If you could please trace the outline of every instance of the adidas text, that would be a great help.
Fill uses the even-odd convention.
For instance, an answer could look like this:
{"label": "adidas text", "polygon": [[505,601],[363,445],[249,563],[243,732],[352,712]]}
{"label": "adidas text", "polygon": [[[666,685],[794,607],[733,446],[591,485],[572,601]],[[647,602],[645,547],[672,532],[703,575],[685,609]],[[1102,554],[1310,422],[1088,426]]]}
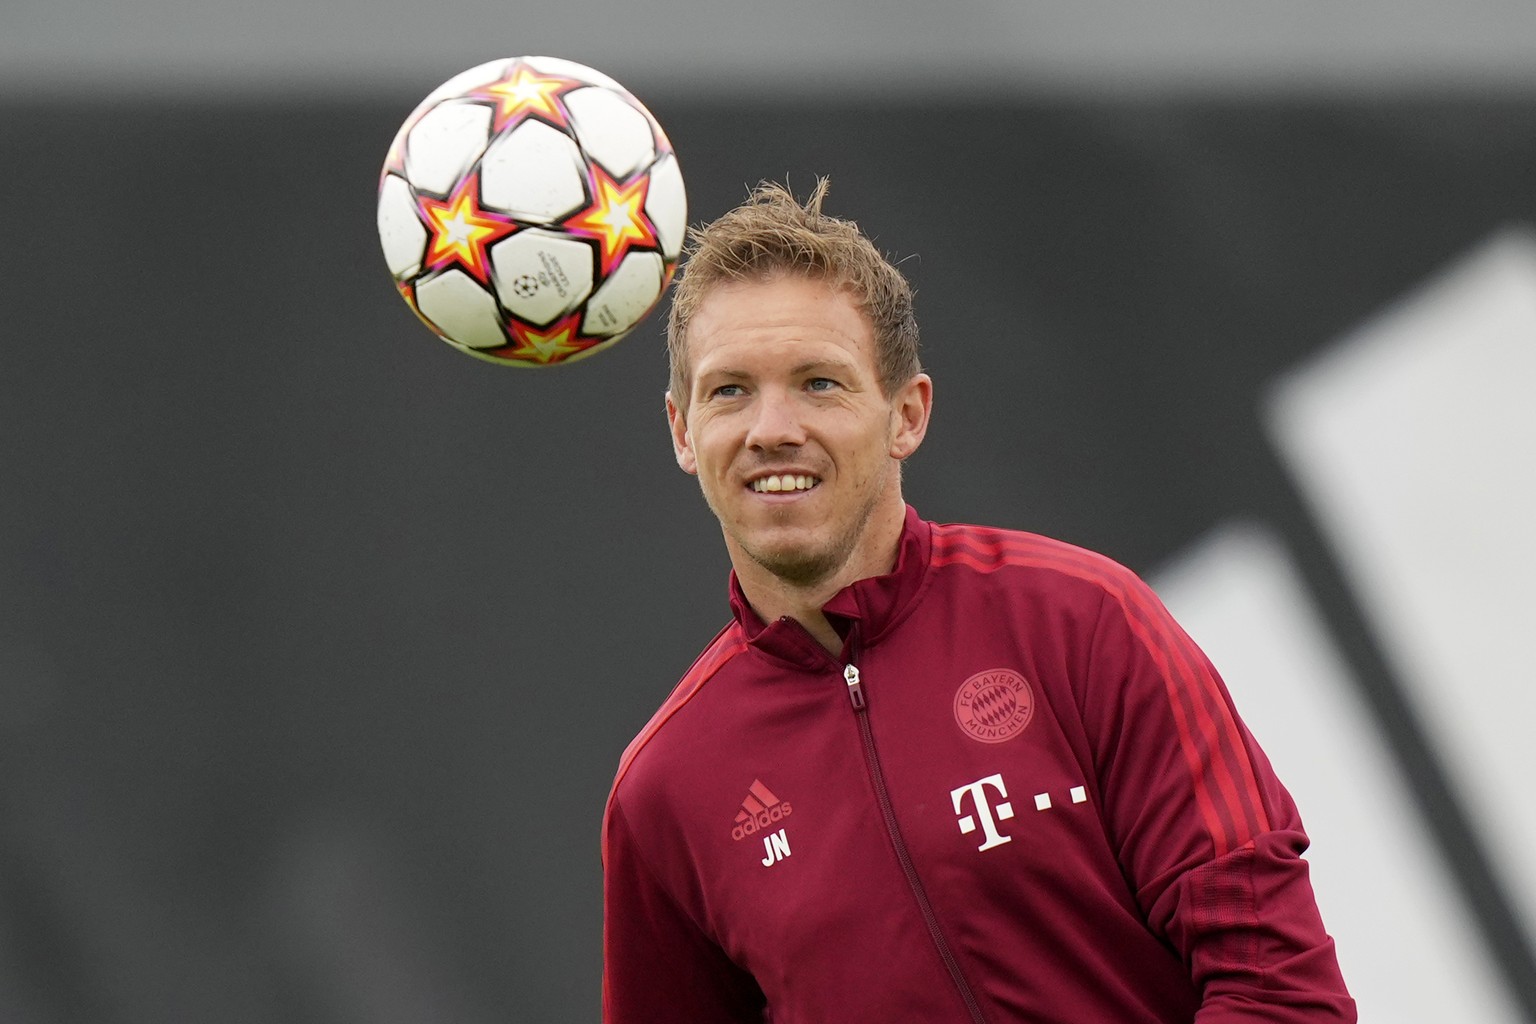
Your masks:
{"label": "adidas text", "polygon": [[732,838],[738,841],[755,834],[788,817],[792,812],[792,805],[786,800],[760,811],[734,826],[732,830]]}

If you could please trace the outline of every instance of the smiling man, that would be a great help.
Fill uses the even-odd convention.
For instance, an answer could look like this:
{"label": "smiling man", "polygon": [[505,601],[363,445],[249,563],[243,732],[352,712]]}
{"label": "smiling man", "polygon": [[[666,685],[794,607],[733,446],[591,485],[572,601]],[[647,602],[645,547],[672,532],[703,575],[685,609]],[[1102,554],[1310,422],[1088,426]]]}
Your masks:
{"label": "smiling man", "polygon": [[931,382],[916,370],[915,344],[910,357],[911,373],[887,395],[879,371],[874,331],[851,293],[827,280],[781,273],[766,279],[724,283],[709,291],[684,328],[697,343],[690,346],[687,382],[676,382],[666,405],[679,466],[698,476],[704,496],[720,521],[737,579],[758,614],[768,619],[790,615],[834,653],[843,643],[820,608],[848,582],[890,571],[905,516],[899,465],[922,442],[931,403]]}
{"label": "smiling man", "polygon": [[773,184],[695,235],[668,326],[672,371],[666,411],[679,467],[697,476],[731,555],[731,618],[622,758],[605,819],[605,1020],[609,1024],[1015,1022],[1071,1024],[1292,1024],[1356,1020],[1300,856],[1308,841],[1293,803],[1238,717],[1215,670],[1135,575],[1101,556],[1029,533],[924,522],[902,497],[901,465],[922,443],[932,406],[932,383],[920,367],[909,285],[852,224],[823,215],[824,181],[804,205]]}

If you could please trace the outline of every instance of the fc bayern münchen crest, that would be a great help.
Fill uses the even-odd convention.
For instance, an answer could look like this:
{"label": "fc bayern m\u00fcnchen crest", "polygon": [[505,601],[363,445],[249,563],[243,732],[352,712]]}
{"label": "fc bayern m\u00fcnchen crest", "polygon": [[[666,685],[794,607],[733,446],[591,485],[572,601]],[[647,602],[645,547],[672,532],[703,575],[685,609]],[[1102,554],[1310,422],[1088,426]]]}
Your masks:
{"label": "fc bayern m\u00fcnchen crest", "polygon": [[1021,674],[1011,669],[997,668],[975,674],[962,683],[955,696],[954,711],[956,721],[968,735],[983,742],[998,743],[1013,738],[1025,729],[1031,720],[1033,711],[1033,696],[1029,684]]}

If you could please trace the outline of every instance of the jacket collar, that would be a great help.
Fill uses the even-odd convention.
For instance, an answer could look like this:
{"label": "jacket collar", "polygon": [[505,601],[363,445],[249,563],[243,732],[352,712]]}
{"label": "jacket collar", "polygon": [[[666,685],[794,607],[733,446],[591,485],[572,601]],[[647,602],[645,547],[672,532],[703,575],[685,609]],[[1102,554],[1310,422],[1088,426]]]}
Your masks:
{"label": "jacket collar", "polygon": [[[834,595],[821,609],[851,648],[862,649],[874,644],[906,615],[926,579],[932,542],[931,524],[921,519],[915,509],[907,505],[894,568],[889,574],[857,580]],[[765,624],[748,603],[733,570],[728,581],[731,611],[750,645],[779,658],[800,663],[828,656],[798,623],[787,617]]]}

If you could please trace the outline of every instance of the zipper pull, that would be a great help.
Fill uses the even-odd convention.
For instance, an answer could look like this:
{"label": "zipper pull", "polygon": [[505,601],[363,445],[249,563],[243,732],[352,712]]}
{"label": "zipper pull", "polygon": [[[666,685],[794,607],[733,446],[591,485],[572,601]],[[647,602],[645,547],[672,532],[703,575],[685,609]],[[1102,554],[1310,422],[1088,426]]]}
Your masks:
{"label": "zipper pull", "polygon": [[847,685],[849,694],[854,710],[861,711],[867,708],[859,671],[853,664],[845,665],[844,676]]}

